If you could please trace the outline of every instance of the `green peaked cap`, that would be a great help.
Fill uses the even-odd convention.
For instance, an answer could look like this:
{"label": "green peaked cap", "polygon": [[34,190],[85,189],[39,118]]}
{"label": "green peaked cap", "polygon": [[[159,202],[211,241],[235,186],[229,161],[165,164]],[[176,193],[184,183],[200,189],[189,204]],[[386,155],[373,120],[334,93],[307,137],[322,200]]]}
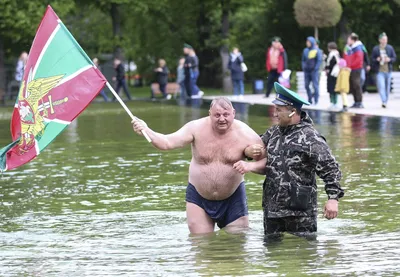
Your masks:
{"label": "green peaked cap", "polygon": [[190,45],[186,43],[184,43],[184,48],[192,49],[194,48]]}
{"label": "green peaked cap", "polygon": [[306,105],[310,105],[310,103],[303,98],[297,93],[286,88],[277,82],[275,82],[274,85],[275,90],[277,95],[275,100],[272,102],[276,105],[282,106],[286,106],[288,105],[293,106],[297,108],[301,108],[303,104]]}
{"label": "green peaked cap", "polygon": [[384,32],[379,35],[379,39],[380,39],[385,36],[387,36],[385,32]]}

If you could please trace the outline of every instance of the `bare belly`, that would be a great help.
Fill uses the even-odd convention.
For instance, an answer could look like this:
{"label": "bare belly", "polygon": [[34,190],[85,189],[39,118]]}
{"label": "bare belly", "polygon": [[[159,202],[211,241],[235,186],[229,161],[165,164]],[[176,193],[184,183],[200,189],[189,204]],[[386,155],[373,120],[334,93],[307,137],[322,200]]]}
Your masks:
{"label": "bare belly", "polygon": [[208,200],[223,200],[229,198],[236,190],[240,184],[243,180],[243,175],[242,175],[233,169],[232,165],[224,164],[218,161],[212,162],[208,164],[201,164],[197,163],[193,158],[189,168],[189,181],[196,189],[199,194],[204,198]]}

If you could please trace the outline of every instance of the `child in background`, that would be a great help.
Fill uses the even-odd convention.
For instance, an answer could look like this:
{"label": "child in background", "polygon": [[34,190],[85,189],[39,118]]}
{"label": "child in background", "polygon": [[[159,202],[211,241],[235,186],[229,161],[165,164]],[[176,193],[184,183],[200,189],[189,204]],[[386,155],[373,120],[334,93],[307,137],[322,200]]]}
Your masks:
{"label": "child in background", "polygon": [[279,79],[278,77],[278,82],[283,86],[287,88],[290,88],[290,80],[291,70],[285,69],[287,70],[285,70],[281,73]]}
{"label": "child in background", "polygon": [[327,76],[327,90],[330,95],[330,101],[331,105],[329,109],[331,109],[336,110],[337,106],[337,94],[335,90],[335,87],[340,70],[340,69],[338,64],[340,59],[340,55],[337,49],[337,46],[335,42],[331,42],[329,43],[328,44],[328,51],[329,53],[325,64],[326,64],[325,68]]}
{"label": "child in background", "polygon": [[185,79],[184,64],[185,60],[186,59],[182,58],[179,60],[179,64],[177,70],[177,76],[176,83],[178,83],[180,87],[180,99],[184,100],[185,98],[186,100],[186,95],[185,82],[184,84]]}
{"label": "child in background", "polygon": [[[168,82],[168,78],[169,70],[164,59],[159,59],[158,63],[159,65],[160,66],[153,70],[156,74],[156,78],[157,82],[159,85],[159,89],[165,99],[171,99],[171,94],[167,94],[166,89]],[[154,92],[152,89],[151,94],[151,98],[155,100]]]}
{"label": "child in background", "polygon": [[335,89],[335,91],[341,95],[342,96],[343,108],[342,112],[347,112],[348,110],[348,103],[347,94],[349,93],[350,87],[350,76],[351,70],[348,66],[347,68],[347,63],[344,59],[340,59],[339,62],[339,67],[340,69],[339,74],[337,78]]}

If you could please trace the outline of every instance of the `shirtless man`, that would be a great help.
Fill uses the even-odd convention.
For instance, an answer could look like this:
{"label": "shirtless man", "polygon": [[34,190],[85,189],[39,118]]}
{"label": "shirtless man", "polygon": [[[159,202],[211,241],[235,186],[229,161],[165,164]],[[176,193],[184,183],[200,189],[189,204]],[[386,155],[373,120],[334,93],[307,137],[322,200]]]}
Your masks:
{"label": "shirtless man", "polygon": [[244,159],[244,150],[249,146],[255,144],[262,144],[261,138],[249,126],[242,122],[234,119],[235,111],[229,99],[221,97],[212,101],[209,112],[209,116],[189,122],[180,129],[174,133],[166,135],[158,133],[152,130],[140,119],[132,121],[135,132],[141,135],[141,131],[145,130],[151,139],[153,146],[161,150],[169,150],[183,147],[192,144],[192,158],[189,169],[189,182],[186,192],[186,210],[188,227],[191,233],[196,234],[213,232],[216,222],[219,228],[230,227],[248,227],[248,210],[244,182],[244,176],[233,168],[236,161]]}

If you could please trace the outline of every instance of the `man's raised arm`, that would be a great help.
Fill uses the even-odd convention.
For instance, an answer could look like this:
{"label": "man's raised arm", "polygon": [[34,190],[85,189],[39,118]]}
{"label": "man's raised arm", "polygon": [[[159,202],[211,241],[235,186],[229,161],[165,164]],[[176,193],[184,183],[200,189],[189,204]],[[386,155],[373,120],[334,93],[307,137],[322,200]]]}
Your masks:
{"label": "man's raised arm", "polygon": [[153,146],[161,150],[170,150],[183,147],[193,142],[193,134],[192,129],[193,121],[186,124],[176,132],[166,135],[156,132],[149,128],[143,120],[137,119],[132,121],[134,131],[138,134],[142,136],[142,130],[145,130],[151,139]]}

